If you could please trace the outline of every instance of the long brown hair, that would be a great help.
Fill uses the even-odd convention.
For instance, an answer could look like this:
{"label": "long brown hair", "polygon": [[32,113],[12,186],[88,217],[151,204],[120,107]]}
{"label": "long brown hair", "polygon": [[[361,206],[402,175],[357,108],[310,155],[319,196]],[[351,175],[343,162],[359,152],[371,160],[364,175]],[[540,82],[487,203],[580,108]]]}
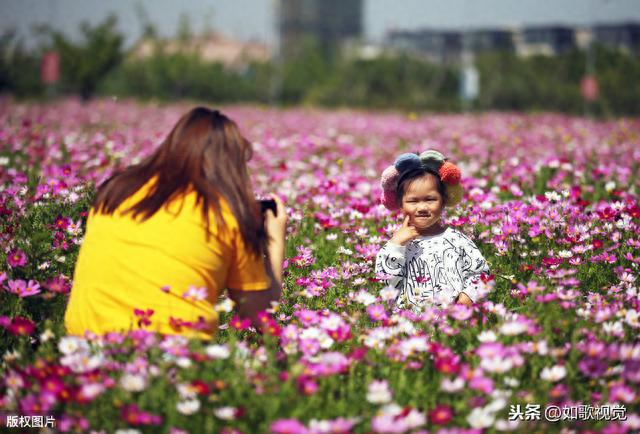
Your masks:
{"label": "long brown hair", "polygon": [[196,107],[181,117],[167,137],[157,150],[140,164],[133,165],[114,175],[99,187],[93,206],[98,213],[112,214],[125,200],[136,192],[153,177],[157,176],[157,181],[145,198],[126,210],[135,218],[140,215],[143,221],[151,217],[166,203],[192,186],[197,195],[196,203],[200,206],[205,223],[207,241],[210,235],[209,210],[212,210],[219,230],[225,231],[226,227],[222,218],[220,198],[225,199],[236,219],[245,244],[254,253],[259,254],[263,251],[265,239],[258,207],[255,200],[246,163],[252,156],[252,144],[243,137],[234,121],[217,111],[202,107]]}

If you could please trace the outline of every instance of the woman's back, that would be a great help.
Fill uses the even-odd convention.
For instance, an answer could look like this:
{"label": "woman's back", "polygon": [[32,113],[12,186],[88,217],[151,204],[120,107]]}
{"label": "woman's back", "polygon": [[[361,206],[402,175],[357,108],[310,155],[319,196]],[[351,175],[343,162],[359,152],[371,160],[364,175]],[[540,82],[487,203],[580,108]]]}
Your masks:
{"label": "woman's back", "polygon": [[[213,308],[221,289],[258,290],[267,288],[269,284],[261,259],[248,252],[239,233],[237,221],[224,201],[220,209],[227,229],[221,232],[212,212],[209,217],[209,241],[205,236],[205,224],[193,190],[189,190],[173,199],[145,221],[123,212],[146,196],[156,179],[152,179],[133,195],[126,199],[112,215],[92,212],[89,218],[85,238],[78,258],[72,291],[65,319],[68,333],[82,335],[87,330],[100,334],[112,331],[136,329],[141,325],[146,329],[166,334],[178,334],[209,339],[217,328],[217,316]],[[148,309],[154,311],[145,327],[144,317]],[[145,314],[135,315],[135,309],[143,310]]]}
{"label": "woman's back", "polygon": [[281,199],[274,197],[278,208],[262,215],[252,189],[247,163],[252,154],[251,144],[240,132],[236,124],[220,112],[197,106],[181,117],[157,150],[143,161],[117,173],[99,187],[87,224],[86,234],[76,265],[73,287],[65,316],[65,323],[69,334],[82,335],[87,331],[100,335],[109,332],[124,332],[141,327],[165,334],[182,334],[190,337],[211,338],[217,327],[217,315],[213,308],[220,291],[227,288],[240,316],[249,318],[254,325],[259,325],[258,314],[280,298],[286,215]]}

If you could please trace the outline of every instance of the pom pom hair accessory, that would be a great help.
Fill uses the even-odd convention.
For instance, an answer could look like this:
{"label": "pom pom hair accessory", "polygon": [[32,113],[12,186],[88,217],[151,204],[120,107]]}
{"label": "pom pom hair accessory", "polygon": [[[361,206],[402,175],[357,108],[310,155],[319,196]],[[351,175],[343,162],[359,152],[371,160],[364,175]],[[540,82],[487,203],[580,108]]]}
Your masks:
{"label": "pom pom hair accessory", "polygon": [[433,150],[426,150],[420,154],[410,153],[406,153],[397,157],[393,165],[389,166],[382,172],[381,179],[382,194],[381,201],[384,206],[390,210],[396,210],[400,208],[396,192],[399,181],[403,175],[415,169],[428,168],[436,172],[445,186],[446,196],[445,206],[452,207],[458,204],[462,199],[463,193],[463,189],[460,183],[461,173],[458,167],[449,161],[444,155],[437,151]]}

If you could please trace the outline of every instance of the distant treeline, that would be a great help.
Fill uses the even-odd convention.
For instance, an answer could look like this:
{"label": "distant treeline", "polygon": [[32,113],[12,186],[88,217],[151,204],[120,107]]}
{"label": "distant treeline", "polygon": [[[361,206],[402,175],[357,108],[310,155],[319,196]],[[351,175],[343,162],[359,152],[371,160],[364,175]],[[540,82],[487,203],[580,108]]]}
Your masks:
{"label": "distant treeline", "polygon": [[[586,110],[599,116],[640,115],[640,58],[596,45],[593,51],[593,70],[599,86],[599,97],[586,107],[580,88],[581,79],[585,75],[586,53],[577,50],[561,56],[535,56],[523,59],[511,53],[490,53],[477,56],[475,64],[480,76],[480,94],[474,102],[465,104],[459,99],[459,69],[454,66],[440,66],[408,55],[388,54],[367,60],[336,55],[328,56],[311,41],[305,41],[298,57],[285,62],[251,63],[241,70],[228,70],[221,64],[204,62],[195,54],[168,53],[159,40],[153,55],[144,59],[129,56],[123,49],[123,36],[116,31],[116,19],[112,17],[94,27],[82,24],[83,41],[74,43],[62,34],[49,29],[40,30],[47,38],[38,50],[26,50],[15,36],[7,34],[0,38],[0,93],[8,93],[20,98],[44,98],[53,95],[79,94],[86,99],[98,95],[167,100],[186,98],[215,103],[252,102],[287,105],[310,104],[331,107],[347,106],[368,108],[442,111],[479,110],[556,111],[581,114]],[[54,49],[60,57],[60,79],[53,90],[41,84],[40,64],[43,53]]]}

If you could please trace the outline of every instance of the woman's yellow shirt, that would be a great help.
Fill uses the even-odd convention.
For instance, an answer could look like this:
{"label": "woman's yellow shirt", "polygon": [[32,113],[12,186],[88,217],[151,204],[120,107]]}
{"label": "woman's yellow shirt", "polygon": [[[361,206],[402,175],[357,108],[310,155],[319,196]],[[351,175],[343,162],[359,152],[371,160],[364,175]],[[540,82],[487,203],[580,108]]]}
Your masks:
{"label": "woman's yellow shirt", "polygon": [[[192,190],[172,200],[147,220],[135,219],[123,212],[146,196],[154,181],[150,181],[137,192],[122,203],[112,216],[91,212],[88,218],[85,237],[78,256],[71,293],[65,316],[65,325],[69,334],[83,336],[87,330],[99,335],[109,332],[120,332],[141,328],[166,334],[174,334],[209,339],[216,333],[218,318],[214,308],[220,291],[226,288],[249,291],[264,290],[270,286],[262,258],[248,252],[245,246],[236,220],[226,202],[222,202],[222,211],[227,230],[221,231],[210,212],[210,239],[206,240],[205,227],[200,208],[196,204],[196,193]],[[150,308],[153,312],[148,318],[150,324],[146,325],[144,320]],[[136,309],[144,311],[145,315],[135,314]]]}

